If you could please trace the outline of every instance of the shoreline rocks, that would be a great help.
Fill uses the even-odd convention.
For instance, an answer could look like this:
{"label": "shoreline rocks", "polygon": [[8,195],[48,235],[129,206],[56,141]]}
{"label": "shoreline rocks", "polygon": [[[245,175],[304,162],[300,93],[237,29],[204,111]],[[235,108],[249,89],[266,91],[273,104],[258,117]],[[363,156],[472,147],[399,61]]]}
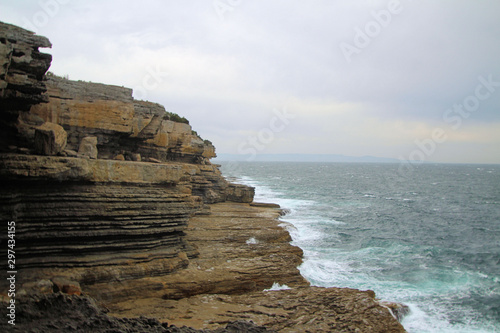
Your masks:
{"label": "shoreline rocks", "polygon": [[[107,283],[117,295],[129,293],[122,281],[132,281],[167,275],[187,267],[190,259],[198,255],[196,249],[187,243],[185,233],[190,217],[200,212],[209,213],[207,204],[228,201],[253,201],[253,189],[240,185],[232,185],[225,181],[217,167],[211,165],[208,159],[215,156],[213,144],[199,137],[184,118],[168,112],[160,104],[133,100],[132,89],[96,83],[69,80],[47,73],[51,58],[39,52],[38,48],[51,46],[49,41],[21,28],[0,22],[0,105],[2,133],[12,134],[0,141],[0,179],[4,185],[0,197],[0,218],[4,221],[16,221],[16,267],[23,272],[17,280],[22,285],[60,276],[80,284],[83,289],[94,284]],[[0,292],[6,290],[7,282],[0,280]],[[97,298],[101,290],[95,289]]]}
{"label": "shoreline rocks", "polygon": [[[106,310],[96,304],[95,300],[88,297],[74,295],[72,296],[60,293],[38,296],[23,297],[17,306],[16,326],[7,325],[5,320],[0,321],[0,328],[5,332],[57,333],[64,332],[88,332],[103,333],[118,332],[141,333],[147,332],[156,333],[229,333],[243,332],[254,333],[275,332],[246,321],[233,321],[216,330],[198,330],[187,327],[177,327],[153,318],[142,317],[138,318],[117,318],[109,316]],[[6,307],[1,306],[0,313],[6,319]]]}
{"label": "shoreline rocks", "polygon": [[[211,141],[201,139],[184,118],[169,112],[159,104],[133,100],[131,89],[95,83],[69,80],[47,73],[52,56],[37,51],[41,47],[52,47],[48,39],[0,21],[0,179],[4,185],[0,194],[0,220],[16,222],[16,257],[19,330],[51,332],[66,330],[181,332],[158,319],[224,332],[225,324],[234,325],[226,331],[248,328],[248,332],[265,332],[266,328],[244,323],[239,320],[254,320],[278,331],[355,330],[378,332],[404,332],[403,328],[391,314],[388,306],[377,303],[372,292],[332,288],[311,288],[298,270],[303,254],[301,249],[290,244],[291,238],[277,218],[285,212],[275,205],[253,203],[254,191],[252,187],[229,183],[209,160],[216,155]],[[9,301],[7,279],[0,281],[0,301]],[[109,317],[92,299],[112,310],[114,315],[140,318],[128,319]],[[275,283],[286,284],[292,290],[263,292]],[[0,242],[7,243],[5,232],[0,238]],[[197,332],[186,327],[183,332]],[[213,312],[214,303],[220,308]],[[0,314],[7,308],[2,304]]]}
{"label": "shoreline rocks", "polygon": [[[371,332],[405,332],[402,326],[394,317],[387,304],[380,305],[373,291],[362,291],[345,288],[327,288],[311,287],[296,268],[302,262],[302,249],[290,245],[290,234],[280,226],[280,206],[237,203],[218,203],[211,206],[211,215],[192,218],[186,232],[188,241],[197,247],[200,255],[192,260],[186,269],[155,280],[165,285],[164,289],[158,288],[157,294],[151,292],[118,302],[114,300],[103,304],[111,310],[110,315],[117,317],[137,318],[148,315],[178,326],[184,325],[198,329],[216,329],[234,320],[248,320],[278,332],[325,332],[348,331]],[[287,286],[287,290],[266,290],[277,284]]]}

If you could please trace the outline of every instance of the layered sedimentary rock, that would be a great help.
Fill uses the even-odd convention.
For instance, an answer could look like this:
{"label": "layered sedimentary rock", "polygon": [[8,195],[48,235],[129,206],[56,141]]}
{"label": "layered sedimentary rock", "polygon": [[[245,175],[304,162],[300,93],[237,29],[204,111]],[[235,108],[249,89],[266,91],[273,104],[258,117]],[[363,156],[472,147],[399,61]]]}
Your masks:
{"label": "layered sedimentary rock", "polygon": [[[257,208],[246,204],[226,202],[211,205],[211,215],[199,215],[190,219],[188,228],[185,230],[187,242],[196,246],[199,255],[190,259],[188,267],[166,276],[153,277],[128,284],[128,294],[120,294],[103,284],[90,285],[87,290],[92,291],[100,290],[100,297],[107,307],[114,309],[118,314],[128,308],[134,300],[147,298],[153,303],[160,299],[180,299],[200,294],[238,294],[270,288],[275,282],[295,287],[309,285],[301,275],[297,267],[302,261],[302,250],[290,244],[290,235],[277,219],[281,213],[281,209]],[[138,311],[134,315],[146,315],[147,313],[133,307]],[[132,290],[141,291],[134,294]]]}
{"label": "layered sedimentary rock", "polygon": [[187,325],[199,329],[206,329],[222,327],[229,322],[243,319],[279,332],[344,332],[397,333],[406,332],[403,328],[386,308],[382,307],[376,299],[374,292],[343,288],[298,287],[294,289],[251,292],[240,295],[201,295],[179,300],[160,300],[154,303],[149,303],[139,299],[130,305],[130,310],[139,308],[143,312],[177,326]]}
{"label": "layered sedimentary rock", "polygon": [[51,55],[40,52],[38,48],[50,48],[52,45],[48,39],[13,25],[0,23],[0,85],[2,100],[1,105],[4,110],[27,110],[31,105],[46,101],[46,97],[42,95],[46,90],[45,86],[42,79],[49,67],[52,59]]}
{"label": "layered sedimentary rock", "polygon": [[[386,305],[376,300],[374,292],[349,289],[308,287],[308,282],[303,279],[296,266],[302,262],[302,250],[289,244],[290,236],[286,229],[291,227],[282,224],[277,218],[283,212],[274,204],[251,204],[220,203],[212,206],[212,214],[208,216],[198,216],[190,221],[190,225],[186,231],[188,240],[197,245],[200,255],[192,260],[188,268],[170,275],[165,279],[153,278],[141,289],[152,288],[156,284],[156,293],[150,292],[149,296],[121,297],[107,304],[115,317],[137,317],[148,315],[178,326],[185,325],[199,329],[215,329],[235,320],[250,320],[255,323],[280,332],[405,332]],[[292,289],[262,291],[277,285]]]}
{"label": "layered sedimentary rock", "polygon": [[[21,140],[15,125],[21,113],[29,110],[31,106],[49,100],[45,94],[46,88],[45,84],[42,80],[51,63],[51,55],[40,52],[39,48],[51,47],[50,41],[46,38],[12,25],[0,23],[0,138],[2,143],[0,150],[4,151],[10,145],[18,145]],[[37,123],[37,120],[26,117],[26,122]]]}
{"label": "layered sedimentary rock", "polygon": [[[8,325],[5,320],[0,321],[0,328],[1,332],[41,333],[80,332],[107,333],[116,332],[139,333],[229,333],[235,333],[239,332],[254,333],[275,332],[249,322],[239,321],[228,323],[225,327],[214,330],[198,330],[187,327],[177,327],[153,318],[115,318],[107,315],[107,311],[99,307],[96,302],[87,297],[69,296],[62,294],[51,294],[38,297],[23,297],[17,308],[16,326]],[[0,312],[1,318],[7,318],[7,308],[2,306]]]}
{"label": "layered sedimentary rock", "polygon": [[176,115],[167,112],[163,106],[155,103],[134,100],[132,96],[132,90],[128,88],[81,81],[72,81],[49,74],[45,82],[48,90],[48,103],[40,104],[33,107],[30,113],[45,121],[60,124],[68,133],[68,149],[77,150],[82,139],[86,137],[97,137],[98,158],[111,159],[121,155],[130,160],[134,154],[139,154],[146,161],[151,158],[161,161],[175,161],[191,163],[199,163],[215,156],[214,146],[209,142],[202,140],[192,129],[188,123],[175,121]]}
{"label": "layered sedimentary rock", "polygon": [[[253,189],[238,185],[229,185],[209,159],[216,155],[213,145],[197,136],[185,119],[167,111],[159,104],[133,100],[131,89],[95,83],[68,80],[51,74],[44,76],[50,64],[51,56],[39,52],[38,48],[52,46],[48,40],[17,27],[0,23],[0,73],[2,134],[8,133],[8,138],[2,136],[0,160],[0,178],[4,186],[1,193],[0,216],[3,222],[16,221],[16,268],[24,270],[18,282],[28,284],[38,280],[53,281],[53,277],[63,277],[84,287],[94,284],[136,280],[153,276],[162,276],[187,267],[190,259],[198,255],[196,248],[187,242],[185,233],[190,217],[199,212],[208,213],[207,203],[221,202],[226,200],[249,201],[253,200]],[[234,188],[239,188],[240,196],[234,194]]]}
{"label": "layered sedimentary rock", "polygon": [[[84,298],[59,297],[53,293],[91,296],[112,310],[115,316],[151,315],[182,325],[216,328],[234,320],[252,320],[282,331],[323,331],[327,330],[389,332],[403,331],[386,306],[375,301],[371,292],[310,288],[297,269],[302,260],[302,250],[290,244],[290,235],[278,219],[282,211],[274,205],[253,205],[254,188],[228,183],[209,159],[215,156],[215,149],[209,141],[200,138],[185,119],[154,103],[134,100],[128,88],[65,79],[46,74],[51,57],[38,51],[39,47],[50,47],[49,41],[30,32],[0,22],[0,180],[3,186],[0,195],[0,220],[15,222],[16,282],[18,297],[27,297],[31,307],[41,309],[47,304],[59,308],[71,304],[83,305],[73,320],[47,320],[45,328],[57,330],[63,325],[65,329],[129,329],[129,325],[148,326],[160,331],[169,326],[141,319],[130,321],[111,318],[103,314]],[[30,322],[51,317],[52,313],[28,313],[24,328],[37,328]],[[275,282],[293,287],[293,291],[262,293],[263,289],[271,287]],[[9,301],[7,279],[0,281],[0,302]],[[82,320],[86,314],[95,315],[98,323]],[[0,235],[0,243],[6,244],[5,233]],[[4,268],[7,255],[1,258]]]}

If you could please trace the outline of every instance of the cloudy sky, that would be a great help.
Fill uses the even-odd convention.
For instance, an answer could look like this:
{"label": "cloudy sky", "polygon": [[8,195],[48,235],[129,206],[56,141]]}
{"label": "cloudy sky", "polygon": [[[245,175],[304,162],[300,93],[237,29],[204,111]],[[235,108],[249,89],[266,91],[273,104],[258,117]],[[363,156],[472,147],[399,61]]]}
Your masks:
{"label": "cloudy sky", "polygon": [[0,20],[25,27],[49,38],[54,47],[47,51],[53,55],[52,72],[74,79],[106,83],[134,88],[134,96],[163,104],[168,110],[186,117],[197,132],[214,143],[219,153],[237,153],[251,157],[255,154],[288,153],[339,154],[354,156],[368,155],[419,161],[474,163],[500,163],[500,0],[374,0],[358,1],[312,0],[144,0],[140,1],[80,0],[0,0]]}

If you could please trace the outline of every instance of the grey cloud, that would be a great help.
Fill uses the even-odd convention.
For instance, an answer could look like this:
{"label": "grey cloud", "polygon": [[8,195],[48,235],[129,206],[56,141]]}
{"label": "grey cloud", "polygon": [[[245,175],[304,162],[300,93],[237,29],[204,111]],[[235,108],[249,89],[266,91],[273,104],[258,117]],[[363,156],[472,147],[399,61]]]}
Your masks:
{"label": "grey cloud", "polygon": [[[194,92],[190,97],[175,95],[175,89],[150,94],[173,111],[183,113],[203,132],[214,133],[215,123],[223,131],[258,129],[269,110],[289,103],[295,99],[303,101],[322,101],[327,105],[334,103],[364,106],[363,114],[384,120],[443,122],[443,112],[473,94],[478,82],[478,77],[491,75],[500,82],[500,44],[497,39],[500,34],[500,2],[493,0],[471,1],[462,0],[420,1],[400,0],[401,13],[391,16],[390,22],[371,38],[368,46],[362,48],[347,61],[340,47],[341,43],[353,44],[357,28],[363,30],[368,23],[376,21],[373,14],[387,9],[394,0],[381,1],[278,0],[266,1],[240,0],[223,14],[223,21],[213,5],[215,1],[114,1],[90,0],[71,2],[39,32],[49,37],[54,45],[54,69],[58,66],[58,59],[86,59],[89,65],[113,63],[113,57],[125,57],[139,48],[155,53],[170,47],[183,50],[197,61],[200,55],[217,62],[218,72],[212,68],[202,67],[202,73],[191,72],[177,82],[179,90]],[[481,102],[480,109],[467,119],[468,123],[500,122],[500,88],[487,99]],[[21,22],[22,16],[29,17],[40,8],[38,1],[18,1],[6,4],[12,19]],[[85,74],[85,69],[75,68],[70,77],[78,79]],[[201,65],[186,58],[185,68]],[[226,83],[228,71],[235,77]],[[316,138],[320,133],[310,133]]]}

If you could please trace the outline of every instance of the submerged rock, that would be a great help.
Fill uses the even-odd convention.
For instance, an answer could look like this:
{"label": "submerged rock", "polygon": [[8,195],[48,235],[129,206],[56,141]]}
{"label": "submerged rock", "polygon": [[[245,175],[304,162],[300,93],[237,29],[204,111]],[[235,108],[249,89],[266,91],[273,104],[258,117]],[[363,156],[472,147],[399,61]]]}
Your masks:
{"label": "submerged rock", "polygon": [[379,304],[384,307],[385,307],[390,311],[394,318],[395,318],[399,321],[400,321],[406,316],[410,313],[410,309],[407,305],[399,303],[383,301],[379,301]]}

